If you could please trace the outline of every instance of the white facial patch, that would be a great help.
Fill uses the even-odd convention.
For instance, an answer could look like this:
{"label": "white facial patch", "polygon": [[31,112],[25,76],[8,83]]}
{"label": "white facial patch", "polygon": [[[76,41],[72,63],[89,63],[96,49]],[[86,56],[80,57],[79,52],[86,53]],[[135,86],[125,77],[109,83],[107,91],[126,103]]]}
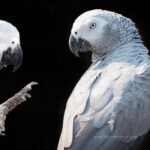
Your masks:
{"label": "white facial patch", "polygon": [[[74,23],[72,28],[71,33],[74,37],[79,38],[85,39],[86,40],[92,44],[92,45],[103,36],[104,29],[105,25],[106,27],[107,21],[102,18],[94,16],[92,15],[94,14],[86,14],[86,13],[82,15],[77,18]],[[91,24],[94,24],[95,25],[94,28],[91,28]]]}
{"label": "white facial patch", "polygon": [[2,57],[4,51],[8,49],[9,47],[13,50],[16,46],[16,45],[20,44],[20,36],[18,31],[17,28],[10,23],[2,20],[0,20],[0,61]]}

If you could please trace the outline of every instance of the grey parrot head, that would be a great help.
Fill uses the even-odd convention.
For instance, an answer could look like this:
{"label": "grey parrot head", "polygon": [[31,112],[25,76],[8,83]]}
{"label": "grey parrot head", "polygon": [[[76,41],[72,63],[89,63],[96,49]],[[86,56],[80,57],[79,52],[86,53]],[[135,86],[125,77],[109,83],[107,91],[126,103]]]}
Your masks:
{"label": "grey parrot head", "polygon": [[21,66],[23,58],[23,53],[20,44],[20,36],[18,31],[16,27],[15,27],[11,24],[5,21],[0,20],[0,69],[4,68],[2,67],[7,67],[9,65],[13,65],[14,67],[14,71],[15,71]]}
{"label": "grey parrot head", "polygon": [[141,37],[140,36],[137,29],[135,25],[130,19],[123,16],[119,14],[112,12],[99,9],[95,9],[95,10],[88,11],[80,15],[75,21],[72,27],[71,34],[69,40],[69,45],[72,52],[77,56],[79,56],[79,53],[90,51],[95,54],[99,56],[100,56],[114,49],[123,44],[131,41],[135,39],[139,39]]}

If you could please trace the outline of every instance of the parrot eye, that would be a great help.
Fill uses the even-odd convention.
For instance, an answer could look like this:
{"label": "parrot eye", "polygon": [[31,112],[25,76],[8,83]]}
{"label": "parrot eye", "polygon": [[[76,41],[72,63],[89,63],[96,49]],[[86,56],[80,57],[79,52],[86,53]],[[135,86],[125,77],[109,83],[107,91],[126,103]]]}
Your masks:
{"label": "parrot eye", "polygon": [[75,32],[76,35],[79,33]]}
{"label": "parrot eye", "polygon": [[16,42],[12,41],[12,45],[13,44]]}
{"label": "parrot eye", "polygon": [[96,23],[91,23],[89,27],[90,29],[94,29],[96,27]]}

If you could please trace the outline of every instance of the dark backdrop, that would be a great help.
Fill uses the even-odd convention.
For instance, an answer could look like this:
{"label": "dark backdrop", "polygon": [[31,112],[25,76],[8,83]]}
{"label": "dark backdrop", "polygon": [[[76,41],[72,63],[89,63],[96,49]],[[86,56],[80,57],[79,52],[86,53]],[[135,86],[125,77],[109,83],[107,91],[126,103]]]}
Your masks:
{"label": "dark backdrop", "polygon": [[[115,11],[133,19],[136,23],[141,32],[145,43],[150,49],[150,34],[150,28],[148,2],[140,1],[132,2],[128,0],[124,1],[110,0],[93,0],[89,1],[85,0],[72,0],[68,1],[54,0],[4,0],[0,2],[0,19],[9,21],[19,29],[21,36],[21,43],[24,53],[24,60],[21,68],[17,72],[13,73],[11,67],[0,71],[0,102],[2,103],[29,82],[31,81],[35,81],[39,82],[39,86],[34,88],[31,93],[33,98],[20,106],[8,115],[6,123],[6,137],[0,137],[0,150],[56,150],[59,136],[61,130],[63,114],[66,102],[74,86],[80,77],[90,64],[90,56],[87,54],[80,58],[74,57],[69,50],[68,44],[68,40],[72,24],[77,16],[85,11],[97,8],[100,8]],[[150,137],[148,136],[143,145],[143,149],[148,149]]]}

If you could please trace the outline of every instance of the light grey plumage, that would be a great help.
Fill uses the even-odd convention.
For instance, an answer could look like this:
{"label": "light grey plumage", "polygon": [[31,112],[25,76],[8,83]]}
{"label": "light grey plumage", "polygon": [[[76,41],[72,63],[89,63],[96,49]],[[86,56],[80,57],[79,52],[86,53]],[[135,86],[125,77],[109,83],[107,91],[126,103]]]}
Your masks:
{"label": "light grey plumage", "polygon": [[68,100],[64,116],[62,133],[59,141],[58,150],[62,150],[66,149],[71,150],[123,150],[123,149],[128,150],[144,135],[148,132],[150,125],[150,94],[149,90],[150,84],[150,59],[147,48],[144,46],[137,29],[133,22],[129,19],[116,13],[98,9],[86,12],[77,18],[72,29],[70,39],[70,48],[77,57],[79,52],[92,51],[92,64],[79,81]]}

